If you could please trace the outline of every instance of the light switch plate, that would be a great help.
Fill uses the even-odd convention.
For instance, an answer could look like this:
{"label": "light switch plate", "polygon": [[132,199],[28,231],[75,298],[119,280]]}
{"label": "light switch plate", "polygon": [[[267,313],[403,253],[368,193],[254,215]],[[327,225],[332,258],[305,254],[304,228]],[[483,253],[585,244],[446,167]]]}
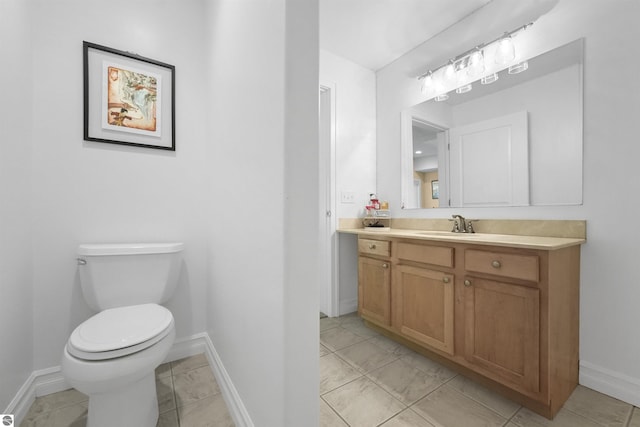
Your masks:
{"label": "light switch plate", "polygon": [[348,192],[345,191],[341,192],[341,202],[344,203],[355,203],[355,194],[352,192]]}

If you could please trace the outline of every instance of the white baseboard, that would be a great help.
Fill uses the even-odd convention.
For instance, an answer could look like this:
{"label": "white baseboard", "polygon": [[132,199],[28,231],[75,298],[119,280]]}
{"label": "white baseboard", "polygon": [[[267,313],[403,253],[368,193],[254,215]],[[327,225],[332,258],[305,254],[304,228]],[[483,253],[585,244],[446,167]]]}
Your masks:
{"label": "white baseboard", "polygon": [[[230,413],[237,427],[250,427],[254,426],[222,362],[209,337],[205,332],[176,340],[164,362],[168,362],[203,353],[206,355],[217,381]],[[13,414],[16,426],[21,424],[36,398],[72,388],[63,377],[60,365],[40,370],[33,371],[4,411],[5,414]]]}
{"label": "white baseboard", "polygon": [[60,366],[56,366],[49,368],[33,371],[30,375],[9,404],[4,413],[13,414],[17,425],[21,423],[34,401],[36,397],[42,396],[68,389],[70,387],[62,375]]}
{"label": "white baseboard", "polygon": [[204,338],[207,343],[207,349],[206,354],[224,398],[231,416],[236,426],[241,427],[255,427],[243,403],[216,350],[208,334],[203,334]]}
{"label": "white baseboard", "polygon": [[339,301],[339,311],[338,315],[340,316],[351,313],[356,312],[358,307],[358,303],[357,298],[352,299],[344,300]]}
{"label": "white baseboard", "polygon": [[20,388],[12,400],[3,412],[5,414],[13,414],[14,416],[15,425],[20,425],[34,401],[36,396],[35,391],[35,372],[32,372],[25,382]]}
{"label": "white baseboard", "polygon": [[582,360],[580,364],[579,383],[584,386],[626,402],[635,406],[640,406],[640,379],[634,378],[596,365]]}

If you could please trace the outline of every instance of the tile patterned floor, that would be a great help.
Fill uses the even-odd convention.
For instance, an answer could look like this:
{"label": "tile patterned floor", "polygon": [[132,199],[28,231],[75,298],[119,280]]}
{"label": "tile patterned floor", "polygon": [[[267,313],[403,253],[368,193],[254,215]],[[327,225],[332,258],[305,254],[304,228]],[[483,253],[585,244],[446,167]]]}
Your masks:
{"label": "tile patterned floor", "polygon": [[640,409],[582,386],[577,388],[553,421],[544,418],[367,328],[356,314],[320,320],[320,427],[494,427],[640,427]]}
{"label": "tile patterned floor", "polygon": [[[577,427],[640,427],[640,409],[582,386],[578,387],[553,421],[548,420],[367,328],[356,314],[339,317],[320,319],[320,427]],[[162,365],[156,371],[156,379],[160,416],[158,427],[219,427],[234,426],[215,379],[204,355],[198,355]],[[86,396],[73,389],[35,399],[21,427],[85,427],[88,401]],[[301,427],[315,427],[313,422]]]}
{"label": "tile patterned floor", "polygon": [[[211,369],[204,354],[199,355],[160,365],[156,370],[156,384],[160,416],[158,422],[158,427],[230,427],[234,425]],[[88,404],[87,396],[72,389],[37,398],[22,423],[20,427],[85,427]]]}

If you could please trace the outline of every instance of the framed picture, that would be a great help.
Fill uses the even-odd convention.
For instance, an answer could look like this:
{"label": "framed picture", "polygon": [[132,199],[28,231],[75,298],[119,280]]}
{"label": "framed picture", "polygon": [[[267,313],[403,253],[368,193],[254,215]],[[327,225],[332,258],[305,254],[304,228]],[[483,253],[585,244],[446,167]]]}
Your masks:
{"label": "framed picture", "polygon": [[437,180],[433,180],[432,182],[431,180],[432,198],[433,199],[439,199],[439,181]]}
{"label": "framed picture", "polygon": [[84,109],[84,140],[175,151],[175,66],[129,53],[83,41]]}

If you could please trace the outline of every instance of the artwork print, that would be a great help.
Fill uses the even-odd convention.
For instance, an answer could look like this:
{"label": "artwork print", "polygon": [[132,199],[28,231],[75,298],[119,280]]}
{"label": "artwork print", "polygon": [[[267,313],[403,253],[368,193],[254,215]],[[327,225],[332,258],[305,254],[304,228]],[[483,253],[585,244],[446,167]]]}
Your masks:
{"label": "artwork print", "polygon": [[157,136],[161,136],[161,108],[160,104],[161,76],[145,71],[136,70],[128,67],[105,61],[103,65],[103,128],[125,132],[129,132]]}
{"label": "artwork print", "polygon": [[176,151],[175,100],[175,66],[133,53],[83,41],[83,84],[84,124],[83,129],[85,141],[114,144],[172,151]]}

